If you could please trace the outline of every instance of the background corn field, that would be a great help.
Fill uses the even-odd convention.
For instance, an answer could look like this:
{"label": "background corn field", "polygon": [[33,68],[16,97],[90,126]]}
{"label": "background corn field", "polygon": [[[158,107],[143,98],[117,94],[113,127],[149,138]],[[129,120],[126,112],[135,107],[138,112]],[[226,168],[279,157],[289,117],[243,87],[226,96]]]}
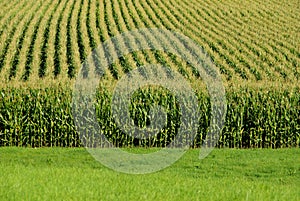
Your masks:
{"label": "background corn field", "polygon": [[[43,1],[2,0],[0,6],[0,146],[26,146],[30,147],[51,146],[77,147],[82,145],[74,124],[72,112],[72,87],[80,67],[91,51],[101,43],[124,32],[144,28],[160,28],[182,33],[201,45],[215,63],[221,74],[226,89],[227,105],[226,121],[218,147],[270,147],[274,148],[283,147],[300,146],[300,93],[299,89],[300,39],[299,35],[300,25],[300,5],[298,0],[268,0],[264,1],[254,0],[241,2],[237,0],[222,1],[214,0],[176,0],[172,1],[146,0],[47,0]],[[164,146],[173,139],[180,123],[180,112],[174,95],[164,90],[144,89],[136,92],[129,109],[136,125],[143,127],[149,124],[148,112],[151,104],[158,103],[166,108],[167,114],[166,125],[155,138],[140,140],[129,137],[120,130],[112,118],[110,108],[113,87],[122,76],[133,69],[151,63],[161,64],[179,72],[190,82],[198,98],[200,113],[198,131],[193,146],[197,147],[201,145],[210,123],[210,102],[198,72],[186,62],[175,56],[161,51],[147,51],[143,50],[126,55],[109,67],[103,80],[105,88],[97,94],[96,108],[98,121],[106,136],[117,146],[136,146],[159,147]],[[96,137],[87,140],[96,146],[101,143],[95,141]]]}

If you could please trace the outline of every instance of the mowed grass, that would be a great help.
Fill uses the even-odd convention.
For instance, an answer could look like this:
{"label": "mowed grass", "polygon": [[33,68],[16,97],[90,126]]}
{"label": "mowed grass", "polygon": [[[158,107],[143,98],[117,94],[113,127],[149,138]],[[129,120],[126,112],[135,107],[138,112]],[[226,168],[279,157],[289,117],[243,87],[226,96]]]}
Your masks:
{"label": "mowed grass", "polygon": [[[189,150],[181,159],[171,166],[156,173],[141,175],[132,175],[119,173],[105,167],[95,160],[85,149],[51,148],[32,149],[20,148],[0,148],[0,200],[7,200],[256,200],[300,200],[300,149],[246,149],[214,149],[208,157],[202,160],[198,159],[199,150]],[[142,153],[146,150],[138,149],[133,152]]]}

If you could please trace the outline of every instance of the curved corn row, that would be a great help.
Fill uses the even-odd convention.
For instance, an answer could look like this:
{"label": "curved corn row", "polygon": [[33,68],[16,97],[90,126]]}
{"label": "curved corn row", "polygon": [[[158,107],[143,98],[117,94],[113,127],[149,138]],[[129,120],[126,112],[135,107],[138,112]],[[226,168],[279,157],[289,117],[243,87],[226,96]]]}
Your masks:
{"label": "curved corn row", "polygon": [[54,66],[53,73],[55,78],[59,77],[58,76],[61,72],[61,64],[62,66],[61,56],[62,52],[61,47],[61,41],[62,33],[61,35],[62,25],[63,16],[65,13],[65,11],[67,7],[68,3],[68,1],[66,1],[64,5],[62,10],[61,11],[57,20],[56,27],[55,40],[54,45],[55,49],[54,56]]}
{"label": "curved corn row", "polygon": [[66,35],[67,39],[66,43],[67,49],[66,47],[67,52],[66,53],[68,68],[68,73],[67,73],[69,78],[73,78],[75,75],[75,62],[73,58],[74,58],[73,47],[72,42],[73,44],[72,35],[72,18],[76,3],[76,1],[74,0],[71,8],[70,9],[67,24],[67,31]]}
{"label": "curved corn row", "polygon": [[45,7],[42,11],[42,13],[40,17],[38,18],[36,23],[34,26],[30,44],[29,47],[26,57],[26,60],[23,74],[22,75],[22,80],[26,81],[28,80],[31,73],[33,69],[32,68],[33,57],[34,57],[35,46],[38,34],[40,27],[40,23],[41,25],[42,21],[46,15],[44,14],[52,4],[55,1],[50,1]]}
{"label": "curved corn row", "polygon": [[55,7],[51,13],[45,28],[43,35],[43,44],[41,49],[39,69],[38,72],[38,76],[41,78],[45,77],[47,68],[47,58],[49,53],[47,51],[49,45],[50,29],[51,23],[52,25],[53,16],[57,10],[60,5],[62,0],[59,0]]}

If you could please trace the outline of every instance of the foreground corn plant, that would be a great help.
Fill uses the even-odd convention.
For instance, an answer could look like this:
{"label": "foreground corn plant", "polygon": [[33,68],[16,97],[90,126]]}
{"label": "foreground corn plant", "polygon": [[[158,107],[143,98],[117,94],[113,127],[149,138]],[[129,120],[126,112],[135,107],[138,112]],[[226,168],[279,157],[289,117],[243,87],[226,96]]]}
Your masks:
{"label": "foreground corn plant", "polygon": [[[300,104],[300,96],[299,89],[287,90],[275,90],[266,92],[262,90],[247,88],[237,90],[227,91],[227,99],[228,105],[225,125],[218,144],[219,147],[233,147],[240,148],[261,147],[265,148],[300,147],[300,120],[299,116]],[[71,89],[25,89],[5,88],[0,90],[0,146],[22,146],[31,147],[54,146],[79,147],[82,143],[75,128],[71,105]],[[154,136],[150,138],[136,139],[125,134],[114,121],[111,110],[111,103],[112,93],[107,90],[100,90],[95,100],[97,119],[106,137],[117,146],[124,147],[140,146],[145,147],[163,147],[172,141],[180,124],[181,116],[175,96],[165,89],[149,87],[136,91],[131,99],[130,114],[136,126],[145,127],[150,123],[149,108],[154,104],[158,104],[165,108],[167,115],[165,126]],[[210,103],[209,98],[205,93],[197,92],[200,113],[198,125],[198,131],[192,147],[199,147],[205,138],[210,121]],[[100,143],[98,135],[85,140],[97,147]],[[87,132],[98,133],[86,126]],[[85,119],[86,123],[93,120]]]}

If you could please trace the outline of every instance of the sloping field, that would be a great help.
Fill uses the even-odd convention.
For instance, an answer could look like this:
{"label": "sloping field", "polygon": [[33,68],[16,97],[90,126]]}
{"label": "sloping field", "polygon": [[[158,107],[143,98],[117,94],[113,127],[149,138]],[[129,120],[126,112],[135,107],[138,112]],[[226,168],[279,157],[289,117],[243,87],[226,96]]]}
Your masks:
{"label": "sloping field", "polygon": [[[37,82],[41,79],[61,81],[75,77],[81,64],[94,48],[104,41],[123,32],[143,28],[161,28],[179,32],[193,39],[207,51],[222,74],[225,80],[234,82],[244,80],[252,82],[261,81],[271,81],[283,83],[299,82],[300,44],[300,9],[298,0],[287,1],[273,0],[261,1],[255,0],[243,2],[238,0],[222,1],[215,0],[211,1],[185,0],[168,1],[148,0],[144,1],[130,0],[92,0],[16,1],[3,0],[1,4],[0,27],[0,81],[11,84],[21,81]],[[161,57],[172,65],[176,66],[176,61],[169,58],[164,53],[150,52],[139,52],[124,58],[131,67],[142,65],[148,62],[161,62]],[[119,77],[128,69],[121,62],[111,69],[112,76]]]}

